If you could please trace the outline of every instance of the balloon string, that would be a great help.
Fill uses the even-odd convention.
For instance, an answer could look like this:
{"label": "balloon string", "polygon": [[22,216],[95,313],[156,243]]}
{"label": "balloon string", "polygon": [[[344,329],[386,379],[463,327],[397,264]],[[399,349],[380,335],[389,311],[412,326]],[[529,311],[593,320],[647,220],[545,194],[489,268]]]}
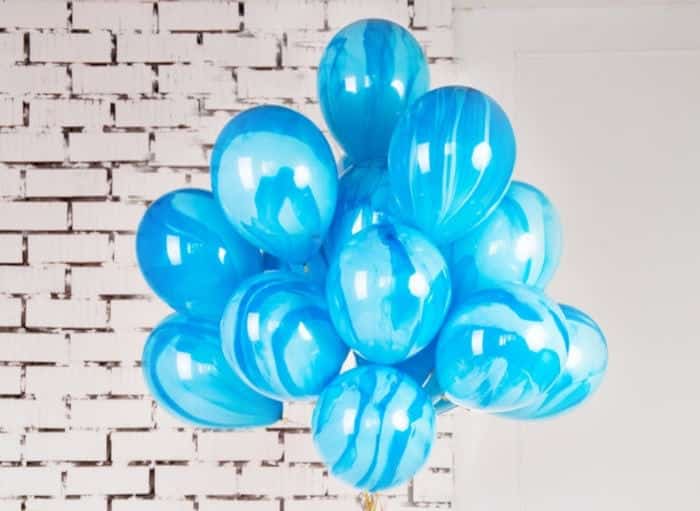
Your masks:
{"label": "balloon string", "polygon": [[360,501],[362,506],[362,511],[382,511],[382,507],[378,496],[367,492],[363,492],[360,497]]}

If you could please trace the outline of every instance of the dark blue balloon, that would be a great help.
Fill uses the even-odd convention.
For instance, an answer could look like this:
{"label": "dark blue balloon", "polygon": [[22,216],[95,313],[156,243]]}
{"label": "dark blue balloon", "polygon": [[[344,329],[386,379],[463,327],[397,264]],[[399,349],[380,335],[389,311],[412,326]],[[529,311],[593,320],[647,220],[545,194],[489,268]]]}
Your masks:
{"label": "dark blue balloon", "polygon": [[147,282],[157,295],[177,311],[217,322],[225,305],[239,283],[247,277],[262,271],[262,258],[258,250],[237,235],[223,214],[211,193],[203,190],[184,189],[168,193],[157,200],[145,212],[136,234],[136,250],[139,266]]}
{"label": "dark blue balloon", "polygon": [[435,438],[435,412],[428,396],[411,378],[393,368],[373,365],[353,369],[340,375],[322,393],[315,407],[312,422],[313,439],[321,458],[327,464],[332,475],[357,488],[372,492],[396,486],[409,480],[426,462]]}
{"label": "dark blue balloon", "polygon": [[512,174],[516,151],[515,139],[511,125],[505,113],[493,99],[478,90],[466,87],[450,86],[432,90],[417,100],[400,120],[392,137],[388,159],[391,186],[407,222],[420,229],[439,245],[451,242],[463,236],[492,212],[506,192]]}
{"label": "dark blue balloon", "polygon": [[273,424],[282,417],[282,405],[257,393],[244,383],[228,365],[222,353],[217,326],[197,319],[176,315],[172,315],[159,324],[152,332],[145,345],[142,360],[144,377],[149,388],[158,404],[175,416],[194,425],[212,428],[246,428]]}
{"label": "dark blue balloon", "polygon": [[418,42],[406,29],[390,21],[379,19],[369,19],[355,22],[345,27],[337,33],[326,48],[319,65],[318,78],[319,99],[324,117],[330,130],[353,162],[362,162],[373,159],[385,160],[391,135],[399,117],[413,101],[427,91],[429,84],[428,64]]}
{"label": "dark blue balloon", "polygon": [[295,111],[280,106],[261,106],[242,112],[229,121],[217,138],[211,157],[211,174],[213,191],[226,215],[240,234],[255,246],[288,262],[302,263],[310,258],[320,247],[324,236],[333,218],[337,191],[337,169],[332,152],[324,136],[310,120]]}

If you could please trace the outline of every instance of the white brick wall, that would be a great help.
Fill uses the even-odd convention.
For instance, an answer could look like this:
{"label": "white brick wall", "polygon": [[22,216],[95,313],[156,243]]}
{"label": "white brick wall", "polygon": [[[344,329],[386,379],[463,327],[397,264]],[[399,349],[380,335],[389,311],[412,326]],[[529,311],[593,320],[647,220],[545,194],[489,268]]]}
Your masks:
{"label": "white brick wall", "polygon": [[[141,378],[140,357],[147,331],[170,310],[152,297],[135,266],[133,232],[147,204],[163,193],[184,186],[208,187],[208,154],[220,128],[234,113],[257,104],[289,102],[325,129],[316,100],[315,70],[323,48],[337,28],[360,17],[387,17],[411,27],[430,57],[436,82],[452,77],[452,2],[448,0],[175,0],[73,0],[0,0],[0,369],[0,511],[227,511],[358,510],[355,491],[330,478],[314,452],[308,432],[309,405],[289,406],[286,421],[266,430],[227,432],[193,429],[175,420],[153,404]],[[452,427],[444,422],[428,470],[409,485],[388,493],[389,510],[449,508],[452,498]]]}

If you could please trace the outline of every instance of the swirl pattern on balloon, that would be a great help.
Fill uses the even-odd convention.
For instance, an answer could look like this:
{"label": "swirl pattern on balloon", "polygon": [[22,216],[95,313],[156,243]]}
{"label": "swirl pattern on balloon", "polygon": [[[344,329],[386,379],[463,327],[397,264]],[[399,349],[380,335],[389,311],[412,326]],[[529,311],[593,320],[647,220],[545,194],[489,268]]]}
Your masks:
{"label": "swirl pattern on balloon", "polygon": [[469,296],[452,311],[440,334],[436,356],[436,369],[440,385],[450,400],[462,406],[491,412],[507,411],[529,405],[557,379],[565,365],[569,346],[569,336],[564,317],[559,307],[537,290],[520,285],[508,284],[502,288],[481,291]]}
{"label": "swirl pattern on balloon", "polygon": [[240,234],[255,246],[288,262],[303,263],[319,248],[333,217],[337,191],[337,172],[333,154],[324,136],[310,120],[295,111],[282,107],[268,105],[250,109],[237,115],[222,129],[213,149],[211,161],[211,176],[214,193],[226,215]]}
{"label": "swirl pattern on balloon", "polygon": [[312,436],[317,449],[333,475],[354,486],[369,491],[376,491],[392,487],[406,482],[424,465],[430,453],[435,436],[435,412],[429,398],[411,378],[392,368],[371,365],[356,368],[341,375],[325,389],[315,407],[312,422]]}
{"label": "swirl pattern on balloon", "polygon": [[555,209],[545,195],[533,186],[519,182],[513,182],[497,209],[465,237],[455,242],[450,249],[450,266],[455,297],[463,297],[478,289],[494,287],[503,282],[521,283],[543,289],[552,278],[559,262],[561,251],[561,226]]}
{"label": "swirl pattern on balloon", "polygon": [[451,242],[463,236],[492,212],[506,192],[514,167],[516,148],[512,127],[505,113],[493,99],[478,90],[465,87],[450,86],[433,90],[420,97],[399,121],[392,137],[388,158],[391,186],[407,222],[419,229],[439,245]]}
{"label": "swirl pattern on balloon", "polygon": [[146,343],[142,357],[143,373],[147,384],[158,404],[175,416],[194,425],[211,428],[244,428],[270,425],[280,419],[282,414],[282,404],[259,394],[244,383],[228,365],[223,355],[216,326],[200,320],[177,315],[172,315],[159,324],[151,333]]}
{"label": "swirl pattern on balloon", "polygon": [[338,373],[348,353],[348,348],[337,335],[330,320],[321,289],[295,274],[281,271],[269,271],[253,277],[242,284],[227,306],[221,321],[221,336],[223,349],[226,359],[240,376],[251,386],[263,394],[274,399],[305,399],[315,397]]}
{"label": "swirl pattern on balloon", "polygon": [[136,252],[140,268],[149,286],[166,302],[177,311],[217,322],[225,305],[239,283],[249,276],[262,271],[262,257],[258,251],[234,232],[210,192],[194,189],[183,189],[168,193],[157,200],[147,209],[139,225],[136,236]]}
{"label": "swirl pattern on balloon", "polygon": [[429,81],[428,65],[419,43],[406,29],[390,21],[378,19],[367,19],[352,23],[338,32],[326,48],[319,65],[318,80],[319,99],[324,117],[329,128],[352,161],[362,162],[374,159],[385,160],[391,135],[399,117],[410,104],[428,89]]}
{"label": "swirl pattern on balloon", "polygon": [[451,287],[447,264],[438,250],[417,231],[399,225],[383,224],[370,227],[356,235],[344,245],[329,269],[326,284],[326,293],[330,314],[337,331],[346,343],[363,357],[375,363],[391,364],[402,361],[420,351],[433,339],[440,327],[450,305]]}

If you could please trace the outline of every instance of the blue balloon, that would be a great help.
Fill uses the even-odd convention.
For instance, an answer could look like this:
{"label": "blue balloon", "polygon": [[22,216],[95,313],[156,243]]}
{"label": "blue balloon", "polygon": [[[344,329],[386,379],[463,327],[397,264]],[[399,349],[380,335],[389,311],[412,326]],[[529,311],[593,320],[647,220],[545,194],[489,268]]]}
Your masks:
{"label": "blue balloon", "polygon": [[333,217],[337,191],[337,172],[333,154],[324,136],[310,120],[295,111],[280,106],[260,106],[241,113],[228,122],[217,138],[211,157],[211,174],[213,191],[225,214],[242,236],[255,246],[288,262],[303,263],[319,248]]}
{"label": "blue balloon", "polygon": [[400,225],[384,224],[368,228],[356,235],[344,245],[329,268],[326,284],[326,295],[332,320],[339,334],[348,345],[363,357],[373,362],[385,364],[397,363],[417,353],[428,345],[439,330],[450,304],[451,286],[447,265],[439,250],[417,231]]}
{"label": "blue balloon", "polygon": [[436,355],[436,370],[440,386],[451,401],[464,407],[492,412],[508,411],[528,405],[551,386],[561,373],[566,362],[569,344],[569,337],[564,316],[558,306],[535,289],[520,285],[507,284],[502,288],[481,291],[469,296],[452,311],[440,334]]}
{"label": "blue balloon", "polygon": [[326,259],[323,253],[320,251],[312,255],[310,259],[303,263],[288,263],[270,254],[263,253],[263,264],[265,270],[282,270],[289,271],[305,278],[317,285],[323,287],[325,283],[328,266]]}
{"label": "blue balloon", "polygon": [[544,392],[529,406],[501,414],[507,417],[527,420],[549,418],[563,414],[578,406],[597,390],[605,374],[608,358],[606,340],[599,326],[585,313],[573,307],[561,304],[561,308],[566,319],[570,338],[569,352],[564,371],[552,386]]}
{"label": "blue balloon", "polygon": [[485,221],[451,246],[450,266],[455,297],[462,297],[479,289],[495,287],[504,282],[520,283],[543,289],[550,281],[559,263],[561,252],[561,225],[556,211],[545,195],[533,186],[519,182],[513,182],[506,195],[497,208]]}
{"label": "blue balloon", "polygon": [[342,246],[353,236],[369,226],[389,222],[398,216],[396,203],[389,186],[388,176],[385,165],[373,162],[362,164],[352,165],[340,179],[337,205],[333,221],[324,241],[323,250],[328,260],[333,260]]}
{"label": "blue balloon", "polygon": [[338,374],[348,353],[348,348],[337,335],[330,320],[321,288],[290,272],[271,271],[254,276],[242,284],[227,306],[221,321],[221,335],[223,351],[227,361],[244,381],[262,394],[274,399],[286,400],[314,398]]}
{"label": "blue balloon", "polygon": [[146,211],[139,225],[136,236],[136,252],[139,266],[147,282],[157,295],[177,311],[213,321],[218,321],[225,305],[239,283],[247,277],[262,271],[262,258],[259,252],[233,231],[210,192],[194,189],[184,189],[171,192],[156,200]]}
{"label": "blue balloon", "polygon": [[[435,358],[436,342],[430,342],[426,347],[414,355],[391,366],[400,371],[413,379],[417,384],[425,389],[425,385],[433,373],[435,366]],[[355,353],[355,359],[358,366],[363,366],[373,364],[359,355]]]}
{"label": "blue balloon", "polygon": [[342,374],[325,389],[315,407],[312,420],[312,435],[319,454],[334,476],[357,488],[373,492],[401,484],[409,480],[425,463],[429,455],[436,435],[435,412],[428,396],[411,378],[390,367],[370,365],[356,368]]}
{"label": "blue balloon", "polygon": [[400,120],[392,137],[388,159],[391,186],[407,221],[421,230],[439,245],[451,242],[463,236],[492,212],[506,192],[512,174],[516,151],[515,139],[511,125],[505,113],[493,99],[478,90],[466,87],[450,86],[432,90],[417,100]]}
{"label": "blue balloon", "polygon": [[148,386],[158,404],[179,419],[195,425],[210,428],[245,428],[270,425],[278,421],[282,414],[282,404],[260,395],[245,384],[225,362],[216,325],[197,319],[172,314],[158,325],[151,333],[146,343],[142,359],[143,373]]}
{"label": "blue balloon", "polygon": [[429,72],[427,62],[419,44],[406,29],[390,21],[379,19],[368,19],[355,22],[340,30],[332,39],[325,50],[319,65],[318,86],[320,104],[327,126],[353,162],[361,162],[374,159],[385,160],[391,135],[399,117],[412,102],[427,91],[429,86]]}

